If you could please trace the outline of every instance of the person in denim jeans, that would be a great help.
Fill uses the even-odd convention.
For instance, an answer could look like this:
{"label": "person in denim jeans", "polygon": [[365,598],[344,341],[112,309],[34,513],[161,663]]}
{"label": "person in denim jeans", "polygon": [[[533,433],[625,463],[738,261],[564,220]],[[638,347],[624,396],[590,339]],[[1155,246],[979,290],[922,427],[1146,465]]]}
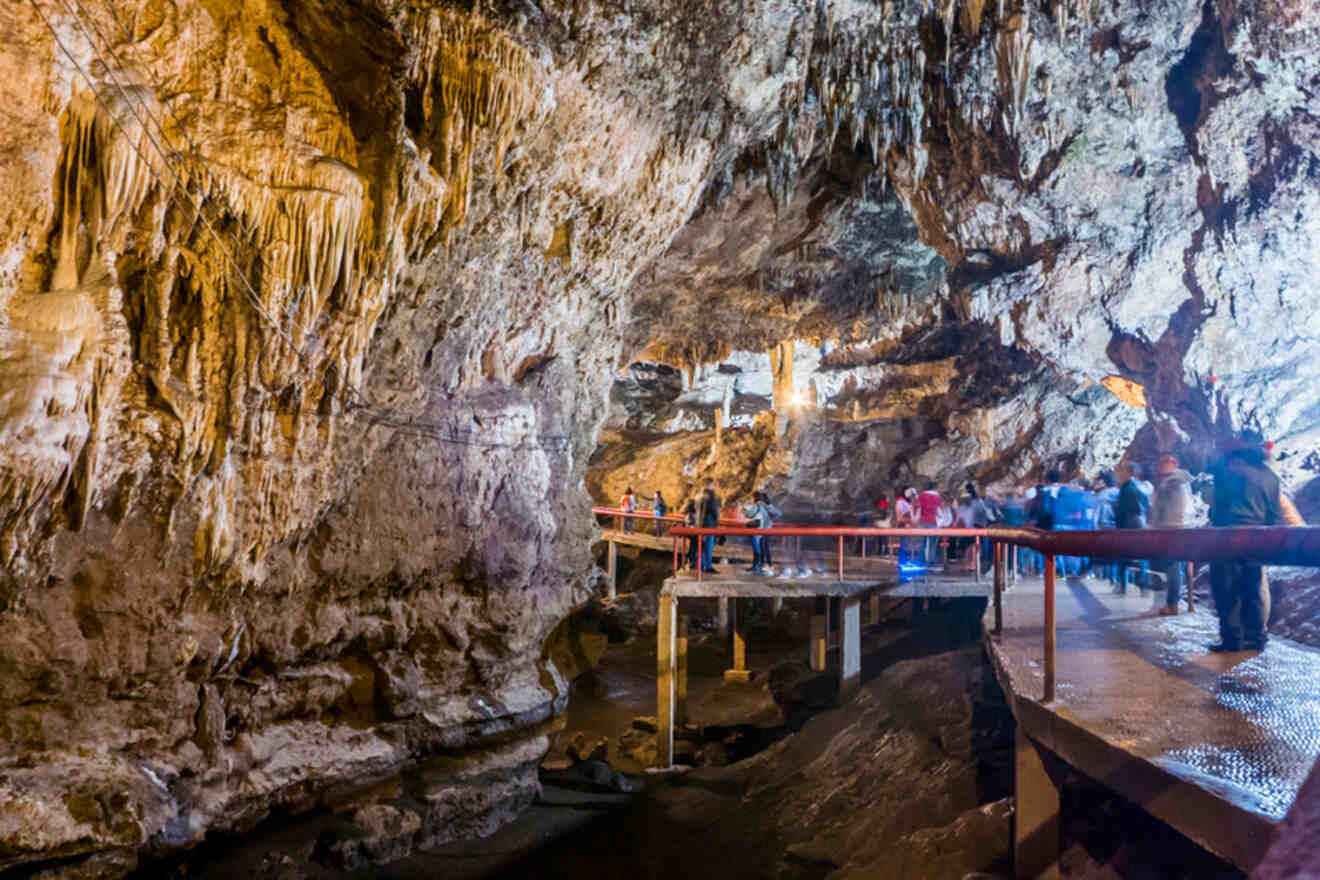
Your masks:
{"label": "person in denim jeans", "polygon": [[[1115,510],[1116,526],[1120,529],[1146,529],[1152,485],[1142,479],[1143,470],[1139,462],[1123,461],[1115,471],[1121,483],[1119,495]],[[1137,560],[1125,560],[1118,563],[1121,567],[1119,583],[1113,592],[1126,594],[1129,566]],[[1140,586],[1144,589],[1148,580],[1149,560],[1140,560]]]}
{"label": "person in denim jeans", "polygon": [[[1098,488],[1096,494],[1096,515],[1095,528],[1104,530],[1116,528],[1116,508],[1119,496],[1116,474],[1111,470],[1105,470],[1100,475]],[[1118,580],[1117,567],[1112,559],[1100,560],[1100,570],[1111,584],[1117,584]]]}
{"label": "person in denim jeans", "polygon": [[[1150,521],[1153,528],[1184,528],[1192,495],[1191,488],[1192,477],[1187,471],[1182,469],[1177,455],[1167,454],[1161,457],[1158,466],[1159,483],[1154,494],[1150,510]],[[1160,610],[1160,615],[1177,615],[1184,582],[1184,563],[1180,561],[1170,561],[1163,564],[1166,581],[1166,603]]]}

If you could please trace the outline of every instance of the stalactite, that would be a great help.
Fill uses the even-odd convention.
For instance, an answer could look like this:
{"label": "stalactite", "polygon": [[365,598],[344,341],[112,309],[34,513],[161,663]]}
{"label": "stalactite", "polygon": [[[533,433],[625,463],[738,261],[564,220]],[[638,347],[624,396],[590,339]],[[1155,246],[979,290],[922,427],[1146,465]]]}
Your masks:
{"label": "stalactite", "polygon": [[504,32],[479,16],[441,10],[415,11],[414,31],[420,34],[421,45],[410,71],[411,78],[424,90],[423,113],[434,132],[435,163],[448,184],[442,223],[448,230],[463,224],[470,200],[473,155],[483,132],[491,136],[494,148],[493,169],[499,169],[515,129],[533,105],[535,66],[530,54]]}
{"label": "stalactite", "polygon": [[1033,36],[1030,32],[1030,19],[1019,13],[1003,25],[996,43],[996,60],[1001,99],[1004,107],[1003,116],[1005,126],[1011,135],[1017,133],[1024,110],[1030,83],[1030,58]]}

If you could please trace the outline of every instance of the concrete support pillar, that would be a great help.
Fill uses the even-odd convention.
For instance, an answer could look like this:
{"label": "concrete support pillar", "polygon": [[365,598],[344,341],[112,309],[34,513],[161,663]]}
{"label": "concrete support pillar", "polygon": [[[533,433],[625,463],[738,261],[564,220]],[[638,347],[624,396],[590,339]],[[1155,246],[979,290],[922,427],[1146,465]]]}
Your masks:
{"label": "concrete support pillar", "polygon": [[616,598],[617,592],[617,573],[618,569],[617,556],[617,543],[613,541],[607,541],[607,572],[609,580],[608,598],[612,600]]}
{"label": "concrete support pillar", "polygon": [[675,706],[674,717],[676,722],[680,724],[687,722],[688,658],[688,617],[684,615],[678,617],[678,630],[675,642]]}
{"label": "concrete support pillar", "polygon": [[840,655],[841,679],[840,694],[845,697],[860,685],[860,674],[861,652],[860,642],[861,600],[859,595],[845,597],[841,600],[840,621]]}
{"label": "concrete support pillar", "polygon": [[1019,880],[1056,880],[1060,877],[1059,864],[1060,832],[1060,797],[1058,789],[1046,768],[1040,747],[1025,734],[1019,725],[1016,736],[1015,777],[1014,855],[1015,875]]}
{"label": "concrete support pillar", "polygon": [[750,672],[747,667],[746,656],[746,625],[744,619],[745,615],[739,615],[738,601],[735,597],[728,600],[732,635],[732,668],[725,671],[724,676],[726,681],[750,682]]}
{"label": "concrete support pillar", "polygon": [[727,597],[721,597],[717,599],[717,633],[722,638],[727,638],[730,631],[730,599]]}
{"label": "concrete support pillar", "polygon": [[781,598],[774,598],[772,601],[772,613],[776,616],[781,612],[784,600]]}
{"label": "concrete support pillar", "polygon": [[717,408],[714,412],[715,434],[715,446],[718,447],[722,444],[722,433],[724,425],[724,409]]}
{"label": "concrete support pillar", "polygon": [[878,624],[880,620],[881,609],[880,602],[881,599],[879,591],[871,592],[869,599],[869,622],[873,625]]}
{"label": "concrete support pillar", "polygon": [[671,766],[673,761],[674,727],[676,704],[676,663],[677,597],[663,594],[660,597],[657,632],[657,766],[663,768]]}
{"label": "concrete support pillar", "polygon": [[814,600],[815,606],[810,622],[809,664],[812,671],[823,671],[827,668],[828,606],[824,598],[818,598]]}

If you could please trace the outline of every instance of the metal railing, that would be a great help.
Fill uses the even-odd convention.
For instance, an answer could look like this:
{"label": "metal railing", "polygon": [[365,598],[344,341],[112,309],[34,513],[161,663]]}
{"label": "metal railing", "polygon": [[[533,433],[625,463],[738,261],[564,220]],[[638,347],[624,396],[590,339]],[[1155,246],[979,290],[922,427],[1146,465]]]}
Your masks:
{"label": "metal railing", "polygon": [[[1045,531],[1028,527],[992,527],[984,529],[937,528],[880,528],[837,526],[778,526],[768,529],[723,526],[716,528],[679,526],[672,529],[675,573],[679,568],[681,538],[695,538],[696,579],[703,578],[703,536],[761,536],[765,538],[832,537],[837,538],[837,577],[845,579],[845,537],[861,537],[864,557],[867,537],[895,538],[972,537],[973,567],[979,581],[981,571],[980,540],[992,541],[994,635],[1003,633],[1002,594],[1013,569],[1008,548],[1025,547],[1043,555],[1044,703],[1055,699],[1057,672],[1057,650],[1055,601],[1056,563],[1057,557],[1086,557],[1120,564],[1128,560],[1203,563],[1243,562],[1258,565],[1320,567],[1320,527],[1217,527],[1186,529],[1112,529],[1085,531]],[[1187,578],[1187,602],[1193,607],[1194,578]]]}
{"label": "metal railing", "polygon": [[[1136,560],[1215,563],[1242,562],[1257,565],[1320,567],[1320,527],[1208,527],[1191,529],[1114,529],[1083,531],[1044,531],[1032,528],[989,528],[988,538],[1001,546],[1014,545],[1029,548],[1043,555],[1044,603],[1043,702],[1053,701],[1056,693],[1055,560],[1058,556],[1085,557],[1108,560]],[[999,596],[1002,586],[997,576],[995,597],[996,611],[995,634],[1002,632],[1002,616]],[[1187,587],[1190,606],[1194,583],[1190,578]]]}
{"label": "metal railing", "polygon": [[622,509],[599,506],[593,506],[592,511],[596,517],[613,517],[613,530],[622,532],[624,520],[641,520],[655,523],[655,534],[661,537],[664,533],[663,524],[685,524],[685,517],[681,515],[669,514],[658,516],[652,511],[626,511]]}
{"label": "metal railing", "polygon": [[[837,574],[841,581],[845,575],[845,538],[851,537],[862,538],[860,557],[866,558],[866,538],[883,537],[904,539],[934,537],[942,539],[946,554],[949,546],[946,539],[959,537],[972,539],[973,560],[979,560],[981,540],[987,537],[987,529],[941,528],[885,528],[842,526],[818,526],[778,524],[771,528],[721,527],[700,527],[684,526],[671,529],[670,533],[674,538],[674,567],[676,574],[680,569],[679,538],[686,537],[696,538],[696,553],[695,566],[697,579],[701,581],[704,567],[703,551],[701,538],[707,536],[760,536],[767,539],[784,538],[821,537],[837,539]],[[980,577],[980,562],[974,566],[978,581]]]}

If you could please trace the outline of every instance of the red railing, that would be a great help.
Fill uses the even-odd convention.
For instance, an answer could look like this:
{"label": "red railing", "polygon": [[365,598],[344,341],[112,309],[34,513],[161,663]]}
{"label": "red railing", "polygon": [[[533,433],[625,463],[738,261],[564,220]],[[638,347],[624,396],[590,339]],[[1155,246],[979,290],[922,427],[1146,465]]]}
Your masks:
{"label": "red railing", "polygon": [[[845,537],[868,538],[972,537],[974,569],[979,580],[981,538],[993,542],[994,597],[994,635],[1002,633],[1002,595],[1009,567],[1009,546],[1027,547],[1043,555],[1044,606],[1043,623],[1044,655],[1044,702],[1053,701],[1056,692],[1055,557],[1086,557],[1105,560],[1148,560],[1178,562],[1246,562],[1251,564],[1320,567],[1320,527],[1255,527],[1070,531],[1044,531],[1033,528],[877,528],[838,526],[780,526],[770,529],[730,527],[708,528],[680,526],[673,528],[675,572],[679,570],[680,538],[695,538],[697,580],[702,577],[702,536],[762,536],[768,538],[808,536],[837,538],[838,578],[844,578]],[[1188,581],[1188,602],[1191,607],[1192,580]]]}
{"label": "red railing", "polygon": [[[844,578],[845,537],[859,537],[863,539],[861,556],[865,558],[865,539],[873,537],[908,538],[938,537],[942,539],[961,537],[973,539],[973,560],[979,560],[980,541],[987,536],[987,530],[956,528],[882,528],[847,526],[814,526],[777,524],[773,528],[765,529],[741,527],[696,527],[684,526],[671,529],[670,533],[674,538],[674,567],[676,574],[680,567],[679,537],[696,537],[696,571],[698,581],[703,578],[702,536],[760,536],[768,538],[809,537],[837,537],[837,570],[840,581]],[[973,566],[978,580],[980,576],[979,562]]]}
{"label": "red railing", "polygon": [[[1320,527],[1212,527],[1192,529],[1138,529],[1048,532],[1029,528],[993,528],[988,530],[989,538],[1005,546],[1009,544],[1028,547],[1044,555],[1043,575],[1044,585],[1044,663],[1043,702],[1053,701],[1056,691],[1055,556],[1075,556],[1105,559],[1138,559],[1182,562],[1245,562],[1259,565],[1320,566]],[[1003,630],[998,594],[1003,586],[996,577],[996,634]],[[1190,606],[1193,584],[1189,578],[1188,593]]]}
{"label": "red railing", "polygon": [[629,512],[622,509],[599,506],[593,506],[592,511],[594,515],[613,517],[613,527],[615,531],[623,531],[622,525],[624,520],[642,520],[651,522],[655,524],[655,535],[661,536],[665,533],[664,524],[682,524],[686,522],[685,517],[680,515],[668,514],[657,517],[653,511],[637,511]]}
{"label": "red railing", "polygon": [[[619,530],[624,519],[644,520],[653,522],[657,521],[672,524],[682,524],[686,522],[684,515],[674,514],[667,514],[658,518],[653,511],[640,510],[629,512],[619,508],[613,508],[601,506],[593,506],[592,510],[593,514],[599,517],[614,517],[614,530]],[[741,527],[745,520],[720,516],[721,527],[736,528]],[[777,523],[775,527],[779,528],[793,525],[785,523]]]}

